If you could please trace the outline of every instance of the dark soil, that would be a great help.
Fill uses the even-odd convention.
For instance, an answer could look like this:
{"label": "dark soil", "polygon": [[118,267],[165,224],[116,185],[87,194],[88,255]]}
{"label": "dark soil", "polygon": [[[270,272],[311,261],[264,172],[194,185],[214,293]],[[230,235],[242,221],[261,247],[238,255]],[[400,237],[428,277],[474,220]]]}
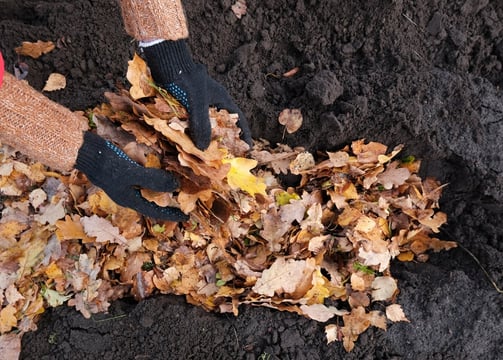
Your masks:
{"label": "dark soil", "polygon": [[[440,205],[450,218],[441,235],[444,240],[455,240],[472,252],[495,281],[503,287],[503,68],[503,2],[496,0],[402,0],[360,1],[280,0],[249,1],[248,14],[239,21],[230,10],[233,0],[185,1],[191,31],[190,44],[196,59],[207,65],[211,75],[225,85],[249,118],[254,136],[315,149],[334,150],[360,137],[390,145],[406,144],[405,154],[412,154],[422,159],[422,176],[432,176],[448,184]],[[503,295],[498,294],[474,259],[462,247],[450,251],[432,255],[428,263],[395,263],[391,270],[399,281],[400,293],[398,298],[411,322],[392,324],[386,332],[373,328],[361,336],[352,353],[346,354],[340,343],[326,344],[323,324],[291,314],[267,309],[242,306],[238,317],[203,312],[179,297],[160,296],[138,303],[126,300],[114,302],[108,314],[99,314],[88,320],[66,305],[44,313],[37,331],[24,335],[22,359],[337,359],[501,359],[503,355]],[[0,0],[0,45],[10,72],[17,58],[13,49],[23,41],[53,40],[60,48],[36,60],[22,58],[29,66],[28,81],[39,90],[50,73],[56,71],[67,75],[68,88],[47,95],[74,110],[90,108],[104,101],[103,93],[125,82],[125,69],[137,45],[124,33],[119,9],[114,0],[51,0]],[[276,117],[283,108],[301,108],[305,124],[296,134],[284,136]],[[301,71],[287,79],[280,75],[297,66]]]}

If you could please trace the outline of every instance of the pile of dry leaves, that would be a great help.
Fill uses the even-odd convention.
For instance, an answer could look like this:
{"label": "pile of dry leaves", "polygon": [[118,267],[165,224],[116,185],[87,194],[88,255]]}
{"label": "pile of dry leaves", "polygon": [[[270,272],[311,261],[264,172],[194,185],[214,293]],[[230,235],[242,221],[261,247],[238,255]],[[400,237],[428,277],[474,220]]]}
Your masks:
{"label": "pile of dry leaves", "polygon": [[[68,303],[87,317],[107,310],[111,301],[129,295],[141,299],[156,293],[185,295],[188,302],[211,311],[238,313],[240,304],[260,305],[294,312],[321,322],[331,322],[326,326],[327,342],[342,341],[346,351],[351,351],[358,336],[370,326],[386,329],[387,322],[408,321],[396,299],[398,291],[397,282],[390,272],[390,260],[426,261],[428,250],[438,251],[456,246],[453,242],[441,241],[434,236],[447,218],[437,207],[442,188],[434,179],[422,180],[417,174],[421,162],[411,157],[399,158],[401,146],[391,150],[379,143],[357,140],[340,151],[312,154],[301,149],[257,140],[252,150],[240,139],[235,116],[212,110],[213,140],[205,152],[198,150],[184,132],[187,127],[187,114],[166,92],[154,85],[144,62],[137,56],[130,63],[128,78],[132,85],[131,90],[107,95],[109,102],[93,110],[93,120],[100,135],[115,142],[132,158],[144,166],[162,168],[178,174],[182,184],[179,192],[171,194],[142,191],[142,196],[163,206],[178,206],[191,217],[186,223],[156,222],[112,202],[105,193],[88,182],[84,175],[75,171],[68,175],[52,172],[40,164],[21,160],[4,146],[0,158],[0,189],[3,207],[0,223],[0,327],[2,348],[19,339],[19,334],[36,328],[36,319],[47,308]],[[285,111],[280,119],[288,131],[295,131],[302,123],[299,111]],[[286,187],[281,181],[288,172],[297,176],[295,187]]]}

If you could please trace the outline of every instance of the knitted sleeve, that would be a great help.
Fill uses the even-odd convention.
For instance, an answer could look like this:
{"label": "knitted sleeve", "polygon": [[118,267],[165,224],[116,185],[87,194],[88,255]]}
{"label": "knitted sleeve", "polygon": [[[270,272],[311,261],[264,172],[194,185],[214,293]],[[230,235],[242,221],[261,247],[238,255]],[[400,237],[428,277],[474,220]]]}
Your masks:
{"label": "knitted sleeve", "polygon": [[61,171],[68,171],[72,169],[75,163],[79,149],[83,142],[83,132],[88,129],[87,121],[84,117],[74,113],[65,107],[52,101],[23,81],[6,72],[4,75],[3,84],[0,90],[0,142],[9,145],[34,160],[39,161],[52,168]]}
{"label": "knitted sleeve", "polygon": [[126,32],[137,40],[142,41],[148,41],[160,39],[167,40],[176,40],[183,39],[188,37],[188,29],[185,14],[180,0],[120,0],[122,15]]}

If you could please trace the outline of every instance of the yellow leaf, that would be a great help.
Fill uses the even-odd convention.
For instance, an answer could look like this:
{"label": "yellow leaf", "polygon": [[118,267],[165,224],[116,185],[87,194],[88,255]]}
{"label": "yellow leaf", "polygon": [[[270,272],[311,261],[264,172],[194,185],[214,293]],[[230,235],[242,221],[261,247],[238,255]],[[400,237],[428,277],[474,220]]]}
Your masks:
{"label": "yellow leaf", "polygon": [[107,214],[114,214],[118,212],[118,205],[110,199],[108,195],[102,190],[100,190],[88,195],[88,199],[90,207],[93,213],[99,213],[101,211]]}
{"label": "yellow leaf", "polygon": [[405,262],[412,261],[414,258],[414,253],[411,251],[406,251],[408,252],[403,252],[401,253],[397,256],[398,260]]}
{"label": "yellow leaf", "polygon": [[239,158],[225,159],[222,162],[226,164],[228,163],[232,165],[227,175],[227,180],[229,185],[235,190],[240,189],[247,192],[251,195],[259,194],[266,195],[266,185],[263,179],[255,176],[249,172],[257,165],[257,160],[237,157]]}
{"label": "yellow leaf", "polygon": [[17,311],[15,307],[14,306],[9,304],[9,305],[5,306],[0,312],[0,333],[2,334],[8,332],[14,327],[17,325],[17,319],[15,315]]}
{"label": "yellow leaf", "polygon": [[45,270],[45,274],[51,279],[62,278],[64,277],[64,274],[62,270],[57,266],[55,262],[52,262]]}
{"label": "yellow leaf", "polygon": [[149,97],[155,95],[155,89],[151,85],[153,82],[150,72],[144,60],[135,53],[133,60],[128,61],[128,68],[126,76],[131,85],[130,91],[130,95],[136,100],[142,98]]}

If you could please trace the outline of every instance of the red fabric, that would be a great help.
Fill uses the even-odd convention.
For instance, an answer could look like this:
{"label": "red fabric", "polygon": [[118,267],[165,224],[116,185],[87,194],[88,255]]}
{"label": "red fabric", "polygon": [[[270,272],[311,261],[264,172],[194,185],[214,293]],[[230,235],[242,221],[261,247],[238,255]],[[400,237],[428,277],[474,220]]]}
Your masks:
{"label": "red fabric", "polygon": [[0,87],[2,86],[4,70],[4,62],[1,51],[0,52]]}

